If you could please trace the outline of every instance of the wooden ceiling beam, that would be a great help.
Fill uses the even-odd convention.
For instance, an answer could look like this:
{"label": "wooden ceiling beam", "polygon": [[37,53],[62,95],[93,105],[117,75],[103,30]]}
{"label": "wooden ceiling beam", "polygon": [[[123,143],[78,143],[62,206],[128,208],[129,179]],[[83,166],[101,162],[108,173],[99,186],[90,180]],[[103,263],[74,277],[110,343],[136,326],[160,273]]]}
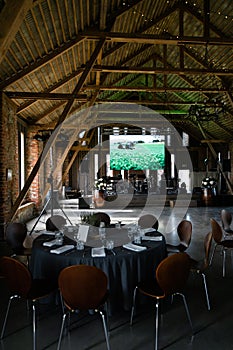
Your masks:
{"label": "wooden ceiling beam", "polygon": [[148,92],[152,92],[150,93],[157,92],[194,92],[211,93],[215,93],[226,92],[226,89],[224,88],[217,89],[213,88],[202,88],[204,89],[193,87],[154,87],[131,86],[120,86],[92,85],[88,85],[83,88],[84,91],[90,91],[100,89],[98,90],[109,91],[127,91]]}
{"label": "wooden ceiling beam", "polygon": [[[171,7],[165,10],[165,12],[161,14],[155,19],[146,23],[149,23],[141,29],[138,33],[142,33],[145,32],[153,27],[161,21],[173,13],[178,9],[178,4],[176,4]],[[103,58],[105,58],[114,53],[128,43],[117,43],[103,54]]]}
{"label": "wooden ceiling beam", "polygon": [[22,0],[18,1],[12,0],[7,0],[0,14],[0,65],[4,57],[16,35],[28,11],[33,5],[33,0]]}
{"label": "wooden ceiling beam", "polygon": [[[92,69],[97,58],[99,54],[103,47],[105,40],[100,40],[96,46],[93,52],[89,61],[72,93],[72,97],[70,99],[66,104],[55,126],[50,145],[52,147],[55,140],[62,124],[66,118],[69,113],[72,106],[75,100],[74,96],[78,94],[85,82]],[[12,207],[11,213],[8,218],[9,221],[14,217],[21,203],[29,189],[41,165],[44,161],[48,153],[49,149],[45,150],[39,157],[26,181],[24,186]]]}
{"label": "wooden ceiling beam", "polygon": [[229,46],[233,46],[233,39],[228,37],[222,36],[221,38],[217,37],[192,36],[187,36],[179,37],[179,35],[175,36],[170,34],[165,33],[164,35],[149,34],[133,33],[111,32],[95,31],[96,32],[88,31],[79,34],[81,37],[87,40],[97,40],[104,39],[108,42],[133,43],[142,44],[161,45],[165,44],[170,45],[185,45],[183,44],[192,45],[204,45]]}
{"label": "wooden ceiling beam", "polygon": [[[27,91],[19,92],[21,91],[14,92],[8,91],[10,92],[5,91],[5,93],[9,98],[14,99],[24,99],[31,100],[29,99],[38,100],[69,100],[72,96],[72,94],[68,93],[56,93],[36,92],[25,92]],[[83,94],[77,94],[75,97],[76,100],[82,101],[86,101],[87,99],[87,95]]]}
{"label": "wooden ceiling beam", "polygon": [[[49,93],[61,87],[73,79],[78,77],[83,72],[84,68],[79,68],[74,72],[58,82],[47,89],[44,90],[43,93]],[[28,101],[19,106],[17,110],[17,113],[21,113],[22,112],[28,108],[34,103],[38,100],[34,99],[30,101]]]}
{"label": "wooden ceiling beam", "polygon": [[6,79],[2,82],[0,84],[0,90],[4,90],[8,86],[13,83],[14,83],[25,76],[39,69],[48,63],[55,58],[63,54],[74,46],[82,42],[85,39],[78,36],[77,37],[71,40],[57,48],[56,48],[50,53],[39,59],[23,69],[18,73]]}
{"label": "wooden ceiling beam", "polygon": [[110,66],[102,65],[96,65],[93,67],[93,71],[99,71],[109,73],[113,73],[140,74],[166,74],[189,75],[201,75],[205,74],[210,75],[227,76],[231,76],[233,75],[233,71],[232,69],[228,70],[222,69],[209,69],[211,68],[203,69],[182,69],[168,68],[140,67]]}
{"label": "wooden ceiling beam", "polygon": [[[214,93],[218,93],[222,92],[222,93],[226,92],[226,88],[216,89],[212,88],[204,89],[193,88],[183,87],[185,88],[179,87],[158,87],[154,88],[150,87],[133,86],[135,87],[129,86],[111,86],[93,85],[83,87],[83,91],[97,91],[95,90],[104,91],[116,91],[139,92],[147,92],[151,93],[158,92],[191,92]],[[52,93],[28,92],[24,91],[22,92],[4,91],[8,98],[16,100],[19,99],[24,100],[57,100],[61,101],[64,100],[68,100],[72,97],[72,93]],[[78,94],[74,97],[76,101],[84,102],[88,100],[87,94]],[[187,104],[193,103],[197,103],[196,99],[195,102],[189,101],[188,100]],[[204,104],[203,100],[202,102],[198,102],[198,104]]]}

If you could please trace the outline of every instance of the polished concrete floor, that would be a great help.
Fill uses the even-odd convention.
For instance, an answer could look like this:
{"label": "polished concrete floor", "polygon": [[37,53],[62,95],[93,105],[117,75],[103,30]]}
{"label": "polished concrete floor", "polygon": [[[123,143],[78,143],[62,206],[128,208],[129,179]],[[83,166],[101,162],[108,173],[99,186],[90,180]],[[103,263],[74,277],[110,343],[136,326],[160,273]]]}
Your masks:
{"label": "polished concrete floor", "polygon": [[[233,268],[229,251],[227,255],[227,265],[225,278],[222,277],[222,258],[218,249],[213,262],[206,273],[211,306],[211,311],[207,310],[201,276],[190,274],[185,294],[187,299],[194,328],[193,337],[185,313],[182,302],[179,298],[175,299],[172,305],[168,300],[163,307],[163,315],[160,326],[159,343],[159,349],[176,350],[196,349],[227,350],[233,349],[232,333],[233,317]],[[146,211],[153,213],[159,217],[159,231],[165,234],[167,242],[172,243],[176,242],[177,238],[175,231],[178,222],[184,217],[192,221],[193,227],[193,232],[191,244],[187,251],[193,258],[200,259],[204,256],[203,245],[203,239],[210,229],[210,218],[213,217],[220,222],[220,212],[223,207],[199,207],[189,208],[187,212],[182,207],[177,209],[166,207],[160,212],[159,208],[149,207]],[[154,349],[154,305],[149,299],[146,305],[137,309],[133,326],[129,327],[129,312],[115,314],[109,318],[110,326],[110,344],[112,350],[125,349],[132,350],[143,349],[147,350]],[[89,314],[85,315],[76,314],[71,320],[71,331],[64,335],[61,349],[71,350],[78,349],[102,350],[106,348],[101,323],[98,317]],[[0,343],[0,350],[22,349],[27,350],[32,349],[32,339],[31,314],[23,301],[15,302],[6,329],[6,336]],[[47,349],[52,350],[56,349],[61,321],[61,310],[59,305],[49,304],[39,304],[37,350]],[[136,221],[142,213],[141,208],[131,209],[125,210],[106,210],[110,215],[113,222],[121,221],[125,223]],[[3,279],[0,279],[0,326],[2,324],[7,304],[8,293]],[[72,223],[79,222],[80,210],[74,206],[63,208]],[[46,218],[44,214],[37,223],[35,228],[36,232],[44,228]],[[1,242],[1,255],[10,253],[4,242]],[[35,220],[27,224],[29,232],[35,224]],[[233,213],[233,207],[227,208]]]}

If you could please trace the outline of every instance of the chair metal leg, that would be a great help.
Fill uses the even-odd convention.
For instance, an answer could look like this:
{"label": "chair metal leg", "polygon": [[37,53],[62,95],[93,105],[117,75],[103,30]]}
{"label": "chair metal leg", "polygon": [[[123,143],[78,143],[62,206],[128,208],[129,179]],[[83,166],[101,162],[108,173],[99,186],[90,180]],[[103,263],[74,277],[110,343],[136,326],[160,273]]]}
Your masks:
{"label": "chair metal leg", "polygon": [[202,275],[203,281],[205,292],[207,305],[207,309],[210,310],[210,305],[207,286],[206,279],[206,277],[204,273],[200,274]]}
{"label": "chair metal leg", "polygon": [[158,350],[158,340],[159,324],[159,299],[157,299],[156,302],[156,312],[155,327],[155,350]]}
{"label": "chair metal leg", "polygon": [[212,252],[212,253],[209,264],[210,266],[212,263],[212,262],[215,252],[217,245],[216,243],[214,247],[214,248]]}
{"label": "chair metal leg", "polygon": [[33,327],[33,350],[36,350],[36,314],[35,301],[33,301],[32,304],[32,313],[33,323],[32,321]]}
{"label": "chair metal leg", "polygon": [[12,300],[16,298],[20,298],[20,296],[16,295],[12,295],[9,299],[6,313],[2,329],[1,333],[1,337],[0,338],[1,340],[4,336],[6,325],[7,321],[10,308]]}
{"label": "chair metal leg", "polygon": [[133,303],[131,311],[130,324],[131,327],[133,323],[134,309],[135,311],[136,296],[138,288],[137,285],[134,290],[133,297]]}
{"label": "chair metal leg", "polygon": [[226,257],[226,251],[227,250],[223,249],[223,267],[222,265],[223,271],[223,277],[225,277],[225,271]]}
{"label": "chair metal leg", "polygon": [[187,316],[188,319],[191,327],[192,332],[193,334],[193,325],[191,319],[190,314],[186,300],[185,296],[183,295],[185,294],[180,293],[176,293],[180,295],[181,295],[183,300]]}
{"label": "chair metal leg", "polygon": [[60,332],[59,339],[57,347],[57,350],[61,349],[60,348],[62,338],[64,327],[64,326],[66,319],[68,313],[64,313],[62,319],[62,323]]}
{"label": "chair metal leg", "polygon": [[110,350],[109,338],[108,334],[108,330],[107,330],[108,328],[106,324],[105,315],[105,313],[103,311],[99,310],[97,311],[100,313],[102,320],[104,331],[105,337],[107,348],[107,350]]}
{"label": "chair metal leg", "polygon": [[62,312],[64,315],[65,311],[65,310],[63,298],[61,293],[59,289],[60,300],[62,308]]}
{"label": "chair metal leg", "polygon": [[107,300],[104,305],[104,309],[106,318],[106,322],[108,331],[108,335],[110,332],[109,319],[108,304],[108,300]]}

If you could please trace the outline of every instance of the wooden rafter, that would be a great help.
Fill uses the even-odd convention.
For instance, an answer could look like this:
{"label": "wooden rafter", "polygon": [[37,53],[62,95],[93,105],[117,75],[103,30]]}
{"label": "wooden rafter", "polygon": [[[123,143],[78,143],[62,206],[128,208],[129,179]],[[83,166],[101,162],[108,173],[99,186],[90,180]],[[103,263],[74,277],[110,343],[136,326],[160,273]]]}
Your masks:
{"label": "wooden rafter", "polygon": [[32,7],[33,1],[31,0],[24,0],[18,1],[12,0],[8,0],[2,10],[0,14],[0,65],[4,58],[6,53],[10,46],[25,17],[28,11]]}
{"label": "wooden rafter", "polygon": [[[55,127],[55,131],[52,135],[51,146],[52,147],[54,141],[59,131],[59,127],[63,122],[69,113],[73,103],[76,98],[72,97],[78,94],[84,83],[87,77],[90,73],[97,58],[99,53],[101,50],[106,40],[101,40],[96,46],[94,51],[88,63],[73,92],[73,95],[69,101],[67,102],[61,115],[60,116],[58,121]],[[44,161],[49,150],[47,148],[47,152],[43,152],[39,157],[26,181],[24,186],[16,200],[13,206],[10,214],[8,219],[9,221],[13,218],[17,211],[21,203],[29,189],[41,165]]]}

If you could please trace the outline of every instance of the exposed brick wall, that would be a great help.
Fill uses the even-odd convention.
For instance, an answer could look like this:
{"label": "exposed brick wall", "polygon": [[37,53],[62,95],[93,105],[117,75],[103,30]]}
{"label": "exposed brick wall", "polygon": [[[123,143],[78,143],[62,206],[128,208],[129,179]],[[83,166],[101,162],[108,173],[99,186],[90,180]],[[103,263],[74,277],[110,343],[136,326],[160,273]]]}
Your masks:
{"label": "exposed brick wall", "polygon": [[[2,93],[0,95],[0,164],[0,189],[1,187],[0,196],[0,235],[3,236],[4,228],[11,210],[12,205],[16,199],[18,194],[19,188],[18,178],[19,174],[18,161],[18,143],[16,110],[16,106]],[[7,180],[7,169],[12,169],[12,180]]]}
{"label": "exposed brick wall", "polygon": [[[6,225],[13,205],[19,194],[19,163],[18,140],[18,132],[16,111],[17,107],[15,105],[4,93],[0,93],[0,190],[0,238],[3,238]],[[32,128],[27,130],[26,145],[26,179],[33,168],[36,161],[43,147],[41,143],[32,138],[39,130]],[[41,208],[41,197],[39,183],[39,173],[32,183],[29,190],[22,203],[31,201],[35,203],[34,208],[39,209]],[[12,169],[12,180],[7,180],[7,169]],[[14,220],[19,220],[19,216],[16,212]],[[28,213],[24,213],[21,217],[28,217]],[[34,216],[36,212],[31,210],[32,215]],[[18,210],[22,212],[22,207]]]}
{"label": "exposed brick wall", "polygon": [[[26,144],[26,173],[28,177],[30,174],[41,152],[43,147],[42,143],[34,139],[34,136],[37,134],[38,130],[33,129],[29,128],[27,133]],[[27,195],[27,199],[34,202],[36,206],[37,209],[41,208],[41,196],[40,191],[39,172],[35,177],[30,187]]]}

